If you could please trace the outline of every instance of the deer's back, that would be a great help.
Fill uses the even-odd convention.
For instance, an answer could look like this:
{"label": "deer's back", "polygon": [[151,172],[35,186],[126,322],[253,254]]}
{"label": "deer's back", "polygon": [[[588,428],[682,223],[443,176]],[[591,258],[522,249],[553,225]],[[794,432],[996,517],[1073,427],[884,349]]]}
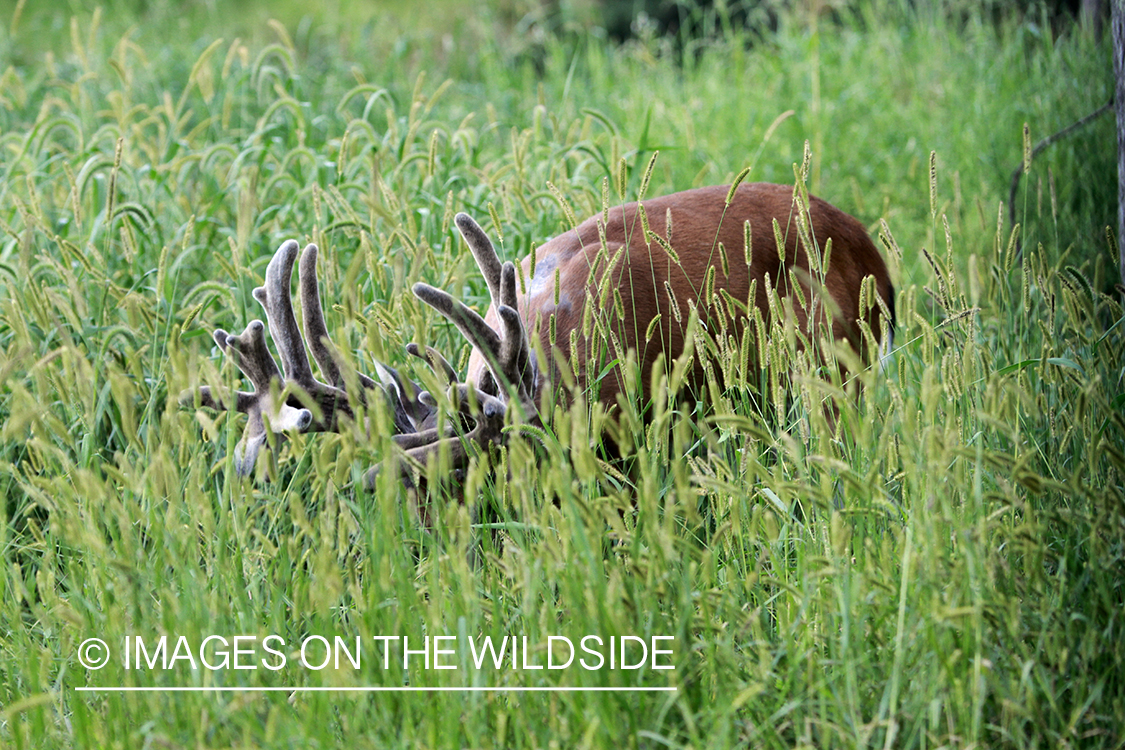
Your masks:
{"label": "deer's back", "polygon": [[[805,248],[798,249],[797,219],[792,186],[754,183],[740,185],[728,207],[725,202],[729,186],[703,187],[643,201],[650,230],[668,241],[678,257],[678,264],[657,241],[647,242],[636,202],[609,209],[604,247],[598,231],[601,213],[538,247],[533,276],[530,256],[522,264],[527,287],[518,300],[520,314],[549,360],[579,361],[578,387],[585,387],[586,361],[596,353],[606,363],[634,349],[641,364],[643,397],[649,397],[649,371],[658,358],[674,359],[682,353],[689,306],[694,303],[703,318],[714,317],[716,308],[702,298],[709,268],[715,267],[714,292],[724,288],[734,299],[746,304],[751,280],[757,280],[755,303],[769,322],[766,284],[787,294],[790,278],[797,277],[805,287],[810,275]],[[860,222],[821,199],[810,196],[811,231],[821,251],[832,241],[830,264],[823,284],[839,312],[833,316],[833,337],[860,345],[855,322],[859,312],[859,289],[864,276],[874,275],[878,294],[890,305],[893,292],[885,263]],[[623,387],[616,369],[599,384],[599,400],[612,407]],[[598,351],[595,319],[600,319],[604,330],[611,329],[621,351]],[[751,222],[751,264],[746,265],[744,222]],[[774,219],[785,242],[785,263],[781,262],[775,238]],[[485,365],[475,350],[469,366],[471,380]],[[806,326],[807,311],[792,298],[798,325]],[[746,317],[738,314],[727,322],[739,336]],[[877,308],[868,314],[868,322],[876,333],[880,330]],[[495,327],[498,314],[490,307],[485,319]],[[555,315],[555,342],[551,345],[549,317]],[[583,326],[586,305],[593,305],[590,324]],[[576,331],[577,352],[571,352],[571,330]],[[546,373],[553,372],[555,362],[540,363]],[[659,315],[659,324],[650,330],[650,323]]]}

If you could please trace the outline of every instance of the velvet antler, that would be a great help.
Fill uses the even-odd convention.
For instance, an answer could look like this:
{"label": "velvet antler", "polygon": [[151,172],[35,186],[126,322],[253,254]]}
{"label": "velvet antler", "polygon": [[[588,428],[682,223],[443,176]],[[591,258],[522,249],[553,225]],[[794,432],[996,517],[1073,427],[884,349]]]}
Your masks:
{"label": "velvet antler", "polygon": [[[486,280],[501,326],[495,331],[484,318],[446,292],[422,283],[414,285],[414,295],[449,319],[484,358],[487,364],[475,383],[459,382],[453,366],[434,348],[409,344],[407,352],[426,361],[449,387],[448,396],[468,428],[455,423],[440,431],[436,426],[437,404],[432,395],[388,366],[376,364],[380,382],[357,373],[358,392],[349,394],[325,325],[316,276],[317,246],[310,243],[302,252],[298,269],[298,286],[304,324],[303,339],[291,304],[290,283],[299,245],[291,240],[281,245],[267,267],[264,286],[253,290],[254,297],[262,304],[281,362],[280,369],[267,348],[262,321],[253,320],[239,337],[218,329],[213,336],[222,350],[228,353],[253,385],[253,392],[236,392],[232,407],[250,417],[235,454],[235,466],[240,475],[250,475],[269,433],[331,431],[339,429],[341,419],[354,419],[356,406],[367,404],[369,392],[382,391],[391,406],[396,433],[392,439],[404,452],[399,471],[406,480],[414,464],[424,466],[430,457],[448,449],[453,472],[465,469],[474,445],[481,447],[502,442],[504,423],[513,399],[518,403],[522,418],[538,422],[536,403],[540,374],[517,308],[515,265],[501,262],[492,244],[478,224],[462,212],[455,220]],[[205,386],[182,397],[183,403],[221,410],[232,408],[224,398]],[[321,373],[323,381],[313,376],[306,345]],[[367,474],[371,485],[380,469],[376,467]]]}
{"label": "velvet antler", "polygon": [[[228,353],[255,388],[250,392],[236,392],[232,408],[249,416],[247,426],[235,453],[235,466],[240,475],[250,475],[268,433],[337,431],[341,418],[355,419],[355,406],[366,404],[369,392],[383,392],[392,406],[395,429],[400,433],[414,433],[424,428],[432,410],[422,402],[423,393],[417,385],[402,379],[394,369],[379,365],[382,384],[357,372],[358,391],[349,394],[328,334],[319,297],[316,267],[318,248],[314,243],[305,247],[299,262],[298,290],[304,323],[304,339],[297,324],[290,295],[291,276],[298,252],[298,243],[290,239],[281,245],[267,267],[264,286],[255,289],[252,294],[263,307],[282,364],[279,368],[266,345],[263,322],[253,320],[239,337],[220,329],[213,332],[220,349]],[[198,390],[199,406],[220,410],[231,408],[227,400],[205,385]],[[315,378],[305,348],[307,344],[325,382]],[[195,393],[189,392],[180,399],[186,406],[195,403]]]}

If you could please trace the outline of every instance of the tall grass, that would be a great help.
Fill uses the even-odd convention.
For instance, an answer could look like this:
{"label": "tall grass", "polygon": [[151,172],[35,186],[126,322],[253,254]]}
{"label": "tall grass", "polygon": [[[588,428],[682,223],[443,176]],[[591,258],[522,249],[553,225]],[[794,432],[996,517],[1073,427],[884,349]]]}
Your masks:
{"label": "tall grass", "polygon": [[[511,45],[467,23],[444,43],[418,31],[395,39],[377,23],[362,29],[279,25],[249,43],[164,20],[126,32],[124,19],[81,17],[45,51],[19,36],[8,38],[0,84],[0,550],[0,737],[11,747],[260,746],[906,746],[1119,747],[1125,740],[1122,621],[1125,574],[1123,311],[1112,289],[1116,238],[1108,237],[1114,141],[1101,121],[1034,162],[1019,198],[1021,254],[1001,210],[1009,173],[1021,159],[1023,122],[1037,139],[1096,107],[1110,95],[1107,47],[1075,31],[1055,39],[1036,25],[928,18],[924,28],[874,5],[841,24],[784,22],[777,36],[752,47],[721,39],[684,58],[658,39],[607,48],[593,34]],[[671,399],[650,404],[650,429],[628,408],[614,434],[631,449],[626,464],[607,463],[590,441],[602,417],[583,408],[556,414],[544,446],[516,436],[490,467],[481,462],[467,476],[468,505],[432,497],[427,527],[391,475],[369,493],[360,478],[389,451],[385,433],[300,436],[281,442],[262,477],[240,481],[229,462],[241,421],[177,408],[177,393],[200,382],[239,382],[211,344],[210,329],[238,330],[259,313],[250,296],[273,249],[288,236],[318,242],[330,335],[357,369],[370,369],[372,357],[408,369],[402,345],[429,341],[463,365],[467,347],[408,292],[421,279],[483,306],[486,291],[449,224],[455,209],[474,213],[511,259],[568,224],[559,196],[581,217],[601,209],[603,179],[633,197],[657,149],[648,195],[731,179],[747,164],[756,180],[801,183],[862,219],[882,242],[899,287],[895,358],[886,374],[865,373],[862,399],[848,398],[778,334],[743,366],[720,340],[700,334],[695,346],[728,375],[706,385],[708,408],[688,414]],[[384,667],[367,645],[361,669],[306,670],[291,651],[305,636],[524,636],[538,648],[551,636],[674,636],[673,671],[470,669],[461,647],[459,670]],[[125,669],[118,651],[126,636],[282,635],[291,657],[283,670]],[[676,693],[86,693],[76,686],[677,687]],[[96,636],[116,651],[104,670],[83,669],[77,647]],[[824,419],[826,399],[838,408],[835,432]]]}

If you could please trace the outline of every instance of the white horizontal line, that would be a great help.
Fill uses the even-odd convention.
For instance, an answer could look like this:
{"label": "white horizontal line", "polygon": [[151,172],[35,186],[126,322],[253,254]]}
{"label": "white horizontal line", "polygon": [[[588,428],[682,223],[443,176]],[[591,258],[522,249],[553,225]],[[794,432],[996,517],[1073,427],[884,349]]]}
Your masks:
{"label": "white horizontal line", "polygon": [[675,687],[497,687],[390,687],[368,686],[341,687],[255,686],[204,686],[198,687],[176,686],[131,687],[123,686],[107,686],[105,687],[75,687],[74,691],[85,692],[675,692],[679,689]]}

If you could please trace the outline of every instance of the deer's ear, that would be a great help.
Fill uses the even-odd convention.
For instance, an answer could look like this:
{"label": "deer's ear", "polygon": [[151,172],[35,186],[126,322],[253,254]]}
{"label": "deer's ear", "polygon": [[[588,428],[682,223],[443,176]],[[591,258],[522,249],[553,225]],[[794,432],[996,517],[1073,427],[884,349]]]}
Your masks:
{"label": "deer's ear", "polygon": [[400,375],[396,369],[376,362],[376,370],[390,406],[396,428],[399,433],[415,433],[424,429],[423,424],[427,422],[433,411],[433,407],[427,404],[429,394],[417,383]]}

